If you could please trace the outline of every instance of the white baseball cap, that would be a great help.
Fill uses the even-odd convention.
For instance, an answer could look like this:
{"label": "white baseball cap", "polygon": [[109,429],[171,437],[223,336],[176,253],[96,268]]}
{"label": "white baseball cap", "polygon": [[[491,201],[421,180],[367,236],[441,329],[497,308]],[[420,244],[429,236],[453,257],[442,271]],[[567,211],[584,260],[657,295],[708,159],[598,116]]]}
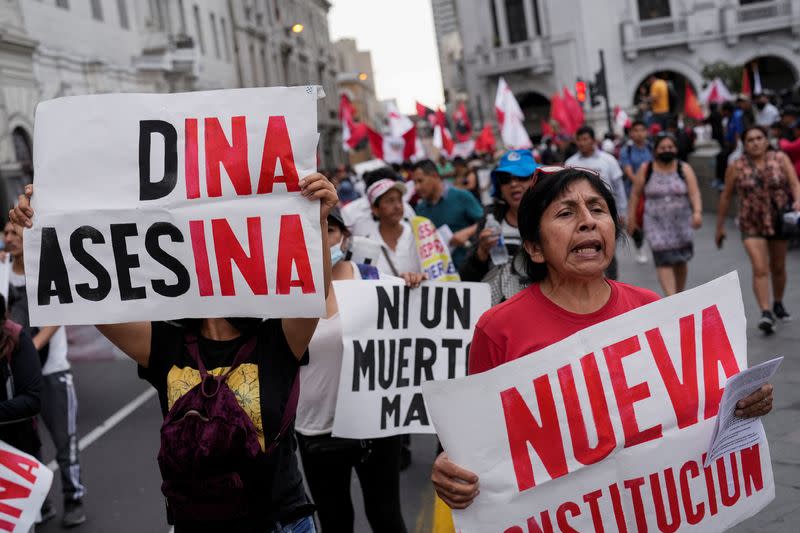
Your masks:
{"label": "white baseball cap", "polygon": [[381,196],[393,189],[398,189],[403,195],[406,191],[406,187],[403,183],[390,179],[382,179],[372,184],[367,190],[366,193],[370,205],[374,205]]}

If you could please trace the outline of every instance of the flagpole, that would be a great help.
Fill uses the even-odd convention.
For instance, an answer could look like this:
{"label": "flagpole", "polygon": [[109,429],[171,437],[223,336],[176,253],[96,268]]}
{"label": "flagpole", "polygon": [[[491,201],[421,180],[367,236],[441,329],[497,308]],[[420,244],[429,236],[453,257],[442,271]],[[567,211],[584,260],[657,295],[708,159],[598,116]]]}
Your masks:
{"label": "flagpole", "polygon": [[602,83],[605,90],[605,104],[606,116],[608,132],[613,133],[614,131],[612,124],[612,117],[611,112],[609,90],[607,82],[606,71],[604,57],[604,49],[599,49],[600,66],[600,70],[602,74]]}

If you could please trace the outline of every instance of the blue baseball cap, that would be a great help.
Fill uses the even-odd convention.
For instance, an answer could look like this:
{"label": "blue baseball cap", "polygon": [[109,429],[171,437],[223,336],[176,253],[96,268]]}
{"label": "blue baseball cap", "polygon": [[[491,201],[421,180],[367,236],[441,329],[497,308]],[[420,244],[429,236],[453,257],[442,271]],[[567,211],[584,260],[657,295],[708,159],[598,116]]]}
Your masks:
{"label": "blue baseball cap", "polygon": [[531,150],[523,149],[510,150],[505,153],[500,160],[497,166],[492,172],[492,178],[494,179],[496,173],[506,173],[520,177],[527,177],[532,175],[539,166],[535,161]]}

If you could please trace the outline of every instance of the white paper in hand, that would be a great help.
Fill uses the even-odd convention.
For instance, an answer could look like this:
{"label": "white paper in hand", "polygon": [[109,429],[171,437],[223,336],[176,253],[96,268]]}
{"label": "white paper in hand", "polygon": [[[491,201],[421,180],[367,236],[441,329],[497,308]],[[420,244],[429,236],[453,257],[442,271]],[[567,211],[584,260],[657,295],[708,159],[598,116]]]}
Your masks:
{"label": "white paper in hand", "polygon": [[704,466],[708,466],[720,457],[752,446],[762,440],[764,434],[761,418],[740,418],[735,415],[736,403],[761,388],[773,376],[783,360],[783,357],[778,357],[745,370],[733,376],[727,381],[720,404],[719,410]]}

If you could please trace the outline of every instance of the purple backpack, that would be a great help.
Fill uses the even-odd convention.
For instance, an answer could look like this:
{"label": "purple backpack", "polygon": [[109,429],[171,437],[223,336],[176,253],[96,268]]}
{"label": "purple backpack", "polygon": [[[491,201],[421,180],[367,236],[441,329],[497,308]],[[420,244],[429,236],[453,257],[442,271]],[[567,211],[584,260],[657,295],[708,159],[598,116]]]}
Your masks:
{"label": "purple backpack", "polygon": [[161,447],[158,454],[158,461],[163,480],[162,491],[167,500],[168,521],[206,521],[233,520],[247,516],[253,508],[253,486],[264,482],[255,478],[260,469],[255,467],[259,461],[275,450],[292,423],[295,415],[299,393],[299,379],[295,378],[282,419],[280,431],[262,453],[254,424],[238,403],[234,393],[227,384],[227,377],[251,356],[258,342],[255,336],[250,337],[239,350],[230,368],[219,377],[208,374],[200,354],[196,336],[189,332],[186,336],[186,348],[196,363],[202,381],[176,401],[165,417],[161,430]]}

